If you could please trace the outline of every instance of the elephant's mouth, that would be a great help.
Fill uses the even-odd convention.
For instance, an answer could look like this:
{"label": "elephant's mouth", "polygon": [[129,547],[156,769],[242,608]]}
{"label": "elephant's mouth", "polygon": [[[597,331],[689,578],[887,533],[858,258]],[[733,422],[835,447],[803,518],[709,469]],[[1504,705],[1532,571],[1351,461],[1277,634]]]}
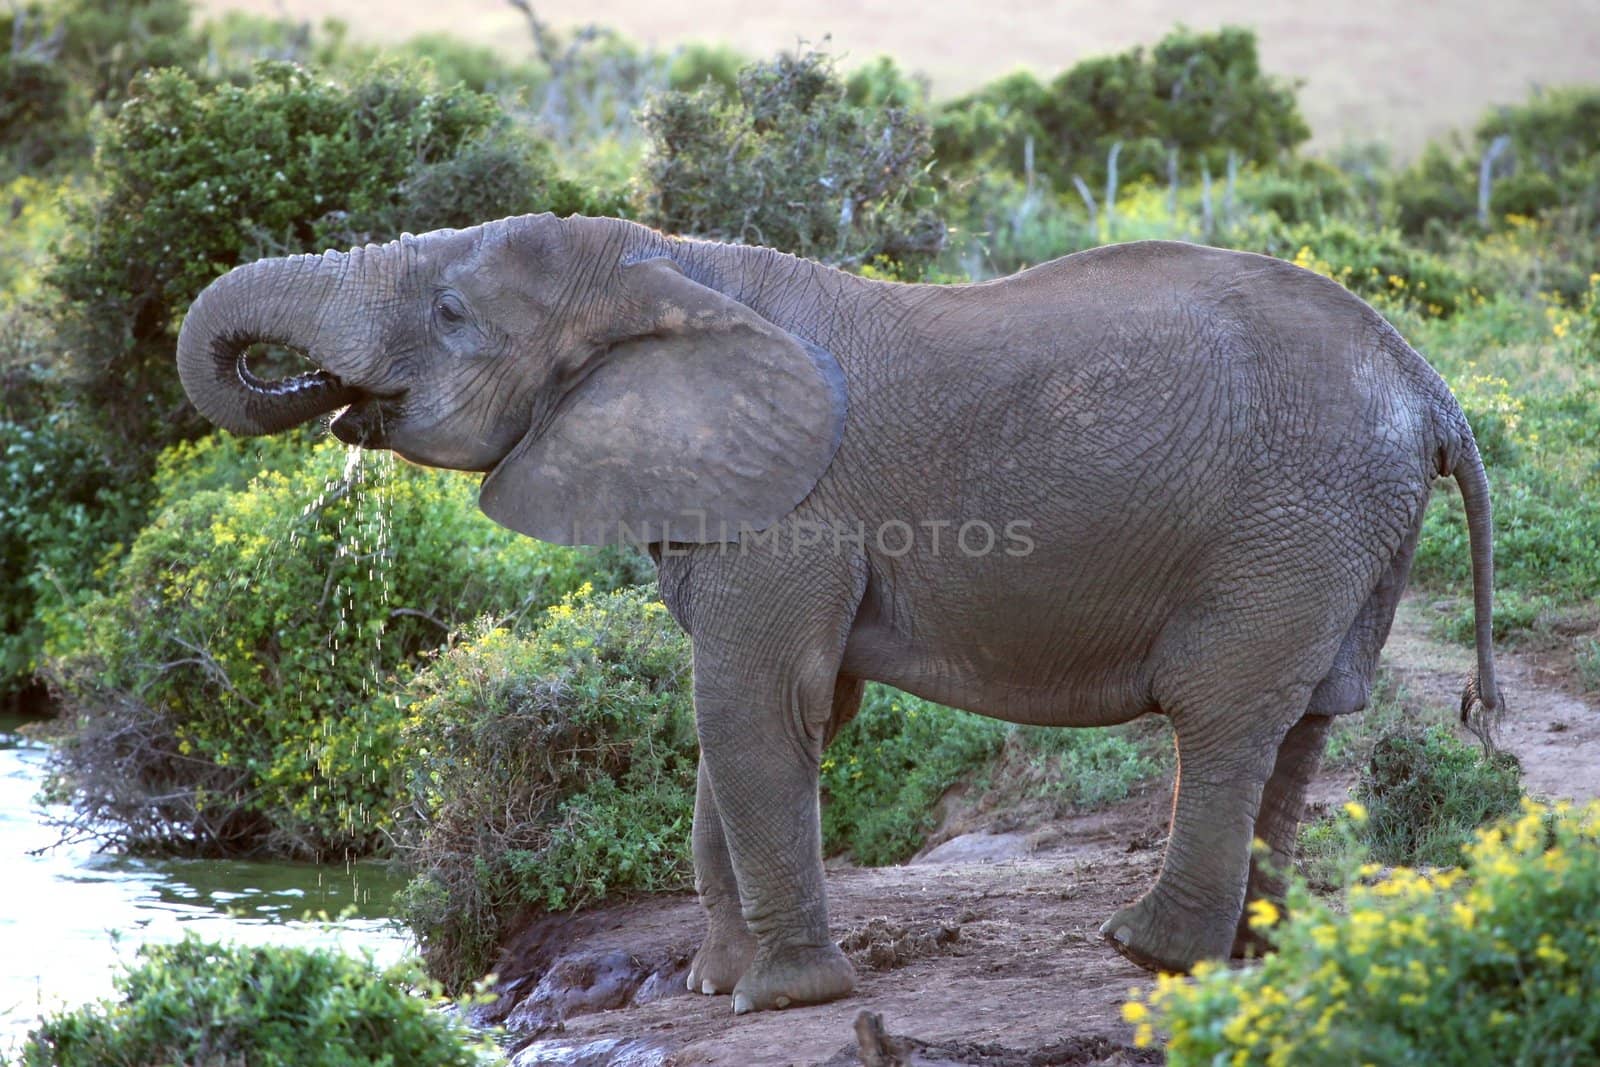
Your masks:
{"label": "elephant's mouth", "polygon": [[356,400],[336,415],[330,427],[333,436],[345,444],[368,448],[387,448],[386,426],[393,424],[398,414],[394,399],[368,395]]}

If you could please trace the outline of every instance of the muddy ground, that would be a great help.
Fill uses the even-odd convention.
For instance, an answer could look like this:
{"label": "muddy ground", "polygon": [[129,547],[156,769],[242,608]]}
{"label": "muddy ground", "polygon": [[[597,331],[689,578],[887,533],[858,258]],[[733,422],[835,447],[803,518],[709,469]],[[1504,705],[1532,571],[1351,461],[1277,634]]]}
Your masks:
{"label": "muddy ground", "polygon": [[[1169,800],[1163,782],[1112,808],[1034,827],[981,828],[945,839],[906,866],[877,869],[834,868],[828,873],[832,926],[858,967],[858,993],[840,1003],[735,1018],[729,997],[688,994],[683,980],[703,922],[690,895],[653,899],[530,927],[510,949],[499,970],[507,990],[492,1015],[526,1042],[514,1063],[597,1067],[664,1067],[668,1065],[981,1065],[993,1067],[1160,1063],[1159,1053],[1135,1048],[1119,1008],[1129,988],[1150,977],[1103,945],[1096,928],[1106,916],[1141,893],[1158,871]],[[1531,794],[1588,799],[1600,795],[1600,707],[1575,695],[1560,657],[1533,649],[1499,654],[1500,679],[1509,711],[1501,727],[1500,744],[1519,755]],[[1471,659],[1470,651],[1439,642],[1429,632],[1431,605],[1415,597],[1404,604],[1385,658],[1412,702],[1454,709]],[[1353,774],[1325,774],[1314,794],[1323,803],[1342,801]],[[967,811],[955,829],[970,831],[974,813]]]}

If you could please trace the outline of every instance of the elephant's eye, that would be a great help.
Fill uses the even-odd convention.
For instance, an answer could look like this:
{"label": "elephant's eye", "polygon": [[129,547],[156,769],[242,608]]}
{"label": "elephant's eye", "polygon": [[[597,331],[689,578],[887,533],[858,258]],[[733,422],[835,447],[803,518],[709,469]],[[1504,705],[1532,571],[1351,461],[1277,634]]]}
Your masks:
{"label": "elephant's eye", "polygon": [[464,310],[457,301],[448,297],[437,299],[435,306],[435,313],[441,323],[447,327],[454,327],[465,321],[466,316]]}

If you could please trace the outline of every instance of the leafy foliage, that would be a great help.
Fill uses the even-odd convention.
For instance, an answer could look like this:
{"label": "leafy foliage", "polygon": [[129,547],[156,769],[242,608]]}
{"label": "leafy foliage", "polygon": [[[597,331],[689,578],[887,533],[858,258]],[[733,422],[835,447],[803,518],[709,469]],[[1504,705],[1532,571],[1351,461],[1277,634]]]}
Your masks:
{"label": "leafy foliage", "polygon": [[[0,175],[9,172],[31,173],[50,163],[67,148],[77,142],[70,105],[71,82],[54,58],[47,53],[14,50],[0,53],[0,161]],[[4,33],[6,20],[0,20],[0,33]]]}
{"label": "leafy foliage", "polygon": [[1434,238],[1462,227],[1477,228],[1477,195],[1481,161],[1501,137],[1506,143],[1491,165],[1490,226],[1494,229],[1524,217],[1567,211],[1592,242],[1600,217],[1600,87],[1582,86],[1537,93],[1525,103],[1494,109],[1479,124],[1471,152],[1452,152],[1440,145],[1430,145],[1416,165],[1395,177],[1392,192],[1399,224],[1405,232]]}
{"label": "leafy foliage", "polygon": [[918,202],[927,189],[928,129],[924,118],[902,107],[854,106],[828,58],[815,51],[746,66],[739,72],[737,93],[729,97],[714,81],[691,93],[669,91],[653,98],[641,119],[651,143],[645,170],[642,221],[670,231],[735,242],[759,244],[841,265],[884,259],[914,274],[943,246],[944,225]]}
{"label": "leafy foliage", "polygon": [[430,972],[456,990],[485,973],[510,922],[527,911],[581,908],[622,893],[682,888],[692,883],[687,841],[693,813],[697,750],[691,705],[687,640],[660,603],[636,588],[598,596],[586,589],[549,610],[536,633],[521,637],[500,628],[487,628],[438,657],[407,689],[408,809],[402,854],[416,878],[402,896],[402,916],[417,935]]}
{"label": "leafy foliage", "polygon": [[1011,728],[1005,723],[945,708],[876,684],[867,688],[858,716],[837,736],[823,759],[821,775],[824,850],[831,853],[848,849],[857,863],[872,866],[904,861],[918,849],[937,821],[936,803],[950,786],[980,767],[1000,751]]}
{"label": "leafy foliage", "polygon": [[[1426,875],[1405,867],[1349,891],[1347,910],[1339,911],[1299,888],[1290,898],[1290,918],[1280,923],[1276,908],[1258,906],[1253,919],[1278,948],[1258,967],[1234,971],[1202,963],[1191,980],[1162,975],[1153,991],[1137,990],[1122,1011],[1142,1045],[1153,1042],[1158,1029],[1170,1036],[1165,1057],[1175,1067],[1211,1063],[1332,1065],[1349,1063],[1466,1065],[1483,1063],[1578,1062],[1592,1060],[1600,1048],[1600,1016],[1593,1011],[1592,994],[1600,975],[1600,805],[1546,808],[1529,803],[1520,818],[1483,830],[1465,851],[1464,864]],[[1375,864],[1361,869],[1367,878],[1378,873]]]}
{"label": "leafy foliage", "polygon": [[305,1067],[382,1067],[399,1063],[438,1067],[474,1067],[481,1062],[481,1044],[459,1018],[438,1010],[430,997],[414,995],[412,989],[431,990],[414,966],[402,965],[380,972],[369,962],[336,951],[268,946],[257,948],[208,942],[191,933],[175,944],[140,946],[139,960],[114,980],[118,996],[52,1015],[30,1034],[22,1052],[22,1067],[101,1067],[165,1063],[222,1064],[293,1064]]}
{"label": "leafy foliage", "polygon": [[1514,756],[1503,752],[1485,754],[1457,739],[1447,727],[1434,726],[1421,731],[1398,730],[1377,742],[1353,792],[1367,814],[1360,824],[1360,835],[1375,860],[1384,864],[1449,865],[1457,861],[1460,849],[1480,826],[1514,812],[1522,795],[1520,768]]}
{"label": "leafy foliage", "polygon": [[[847,851],[856,862],[871,866],[902,862],[920,849],[939,820],[941,800],[950,788],[962,782],[996,793],[1000,803],[1019,803],[1043,797],[1064,811],[1088,809],[1124,798],[1134,785],[1154,772],[1155,766],[1128,738],[1114,731],[1064,728],[1024,728],[948,708],[875,684],[867,687],[858,716],[836,737],[824,757],[821,772],[823,845],[828,854]],[[1003,762],[1012,781],[1004,784],[984,782],[986,770]]]}
{"label": "leafy foliage", "polygon": [[498,528],[478,514],[466,478],[387,464],[372,471],[329,442],[286,471],[255,468],[243,493],[198,487],[241,478],[250,459],[225,445],[190,450],[196,469],[188,486],[168,471],[161,483],[168,502],[119,564],[110,593],[81,611],[87,630],[79,646],[51,669],[69,708],[79,717],[76,736],[55,752],[54,774],[95,825],[127,847],[218,854],[258,852],[304,856],[369,852],[382,846],[406,768],[395,764],[403,718],[392,693],[418,656],[482,613],[508,620],[557,600],[589,577],[606,586],[634,575],[626,558],[543,545]]}
{"label": "leafy foliage", "polygon": [[123,484],[106,453],[113,446],[83,429],[77,409],[61,405],[40,412],[0,410],[0,697],[27,685],[55,642],[75,629],[101,572],[121,553],[123,532],[134,526],[143,510],[146,486]]}
{"label": "leafy foliage", "polygon": [[1108,156],[1113,145],[1120,145],[1118,166],[1121,179],[1166,178],[1168,152],[1176,151],[1192,172],[1205,160],[1214,174],[1223,172],[1230,152],[1241,162],[1271,163],[1309,136],[1290,87],[1262,73],[1253,31],[1228,26],[1212,34],[1179,29],[1164,37],[1148,55],[1141,46],[1115,55],[1085,59],[1045,85],[1028,73],[1016,73],[944,107],[936,124],[935,154],[942,165],[960,169],[1021,168],[1026,141],[1034,141],[1038,168],[1064,191],[1075,174],[1098,188],[1106,181]]}

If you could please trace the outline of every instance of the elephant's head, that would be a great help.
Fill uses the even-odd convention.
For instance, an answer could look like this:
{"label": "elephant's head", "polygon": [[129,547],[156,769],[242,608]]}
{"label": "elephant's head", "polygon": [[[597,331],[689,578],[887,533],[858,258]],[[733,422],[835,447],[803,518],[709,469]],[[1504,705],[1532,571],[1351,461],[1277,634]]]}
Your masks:
{"label": "elephant's head", "polygon": [[[479,501],[491,518],[529,535],[560,543],[606,543],[622,539],[708,541],[735,539],[740,528],[760,530],[781,518],[809,493],[830,462],[842,436],[845,412],[844,376],[832,356],[688,274],[673,255],[685,246],[630,222],[544,215],[508,219],[460,231],[440,231],[350,251],[265,260],[238,268],[206,288],[187,313],[178,345],[179,372],[192,403],[213,422],[242,435],[275,432],[339,410],[331,431],[346,443],[389,449],[425,465],[490,472]],[[245,352],[258,342],[282,343],[305,353],[319,370],[271,382],[251,373]]]}

